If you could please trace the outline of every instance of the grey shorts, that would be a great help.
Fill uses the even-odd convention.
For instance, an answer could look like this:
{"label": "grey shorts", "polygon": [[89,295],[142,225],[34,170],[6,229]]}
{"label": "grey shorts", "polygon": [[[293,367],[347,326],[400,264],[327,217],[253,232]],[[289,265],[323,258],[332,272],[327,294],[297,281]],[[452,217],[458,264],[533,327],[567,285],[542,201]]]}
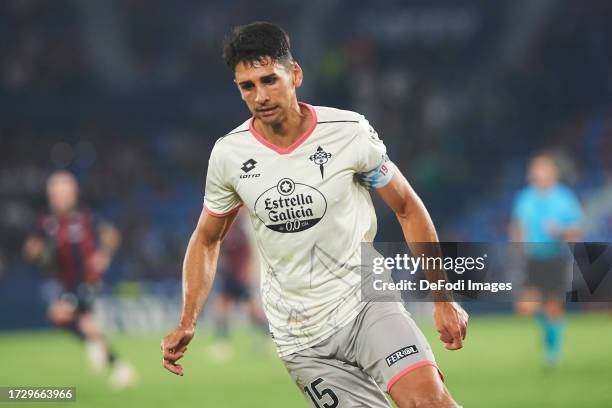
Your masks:
{"label": "grey shorts", "polygon": [[380,302],[367,304],[356,319],[330,337],[312,347],[281,358],[289,373],[311,405],[316,408],[364,407],[369,408],[390,407],[382,390],[387,392],[396,381],[409,371],[422,366],[430,365],[436,367],[435,359],[430,346],[424,336],[402,304]]}
{"label": "grey shorts", "polygon": [[570,291],[571,282],[571,278],[568,273],[571,267],[566,260],[559,258],[551,258],[553,259],[539,260],[533,259],[527,261],[527,274],[524,286],[538,289],[547,298],[563,298],[566,291]]}

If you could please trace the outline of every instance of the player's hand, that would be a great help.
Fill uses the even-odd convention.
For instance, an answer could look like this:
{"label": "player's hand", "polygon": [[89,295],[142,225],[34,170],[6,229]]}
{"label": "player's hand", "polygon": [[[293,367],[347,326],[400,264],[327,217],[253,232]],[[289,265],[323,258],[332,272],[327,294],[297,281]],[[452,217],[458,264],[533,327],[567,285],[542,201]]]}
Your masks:
{"label": "player's hand", "polygon": [[165,337],[163,339],[161,343],[161,348],[163,356],[163,365],[166,369],[175,374],[180,376],[184,375],[183,367],[175,362],[184,356],[184,354],[187,350],[187,346],[193,337],[195,332],[195,326],[185,327],[180,326]]}
{"label": "player's hand", "polygon": [[434,307],[433,316],[437,331],[440,333],[440,339],[448,350],[454,350],[461,349],[467,333],[467,325],[469,316],[461,306],[454,302],[437,302]]}
{"label": "player's hand", "polygon": [[107,270],[110,265],[111,261],[111,256],[107,253],[103,251],[95,251],[88,261],[91,267],[95,274],[95,277],[98,278]]}
{"label": "player's hand", "polygon": [[39,258],[42,253],[44,249],[44,241],[37,237],[30,237],[25,242],[23,250],[23,254],[26,260],[30,262],[34,261]]}

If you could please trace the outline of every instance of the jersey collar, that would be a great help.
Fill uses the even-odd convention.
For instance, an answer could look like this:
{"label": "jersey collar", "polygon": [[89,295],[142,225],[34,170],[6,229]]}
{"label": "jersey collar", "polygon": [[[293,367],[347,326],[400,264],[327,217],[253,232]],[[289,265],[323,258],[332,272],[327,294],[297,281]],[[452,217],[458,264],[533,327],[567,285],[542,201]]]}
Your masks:
{"label": "jersey collar", "polygon": [[300,106],[305,107],[311,112],[312,122],[310,126],[307,131],[289,146],[286,148],[282,148],[275,145],[271,143],[267,140],[261,135],[257,132],[254,126],[254,115],[249,121],[249,129],[252,135],[262,144],[268,148],[282,155],[291,153],[301,145],[313,132],[317,124],[318,119],[314,107],[309,104],[301,102],[297,102]]}

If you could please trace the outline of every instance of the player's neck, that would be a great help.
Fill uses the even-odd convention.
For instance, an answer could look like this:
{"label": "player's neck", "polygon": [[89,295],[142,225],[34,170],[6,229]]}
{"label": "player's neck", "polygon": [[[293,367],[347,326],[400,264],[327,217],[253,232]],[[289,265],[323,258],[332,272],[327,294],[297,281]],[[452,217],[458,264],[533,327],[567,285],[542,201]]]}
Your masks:
{"label": "player's neck", "polygon": [[75,205],[74,207],[64,208],[61,209],[57,208],[53,208],[51,209],[51,213],[55,215],[57,217],[64,217],[68,216],[73,213],[78,209]]}
{"label": "player's neck", "polygon": [[556,187],[557,183],[558,182],[553,182],[555,183],[549,183],[541,185],[534,185],[534,186],[536,190],[537,191],[544,194],[545,193],[547,193],[551,191]]}
{"label": "player's neck", "polygon": [[284,149],[289,147],[307,131],[311,125],[313,118],[307,106],[299,105],[296,100],[295,105],[291,107],[284,121],[278,124],[267,125],[261,121],[256,119],[253,124],[258,133],[269,142],[280,148]]}

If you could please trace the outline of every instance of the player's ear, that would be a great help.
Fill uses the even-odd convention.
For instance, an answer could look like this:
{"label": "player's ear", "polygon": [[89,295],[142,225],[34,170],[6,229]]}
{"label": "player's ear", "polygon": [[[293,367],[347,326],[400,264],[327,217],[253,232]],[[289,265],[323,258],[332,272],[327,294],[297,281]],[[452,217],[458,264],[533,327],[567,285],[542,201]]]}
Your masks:
{"label": "player's ear", "polygon": [[298,88],[301,86],[303,79],[303,73],[302,69],[298,63],[297,62],[293,62],[291,68],[291,70],[295,87]]}

